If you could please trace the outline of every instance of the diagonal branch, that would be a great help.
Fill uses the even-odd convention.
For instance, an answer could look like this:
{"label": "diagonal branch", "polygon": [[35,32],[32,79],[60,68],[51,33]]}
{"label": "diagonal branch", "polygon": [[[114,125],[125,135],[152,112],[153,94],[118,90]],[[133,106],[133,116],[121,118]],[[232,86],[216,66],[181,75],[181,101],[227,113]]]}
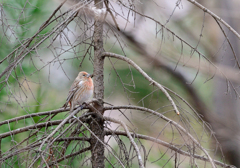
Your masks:
{"label": "diagonal branch", "polygon": [[[82,122],[82,121],[77,118],[76,117],[77,121],[79,121],[91,134],[91,135],[95,137],[100,144],[101,142],[101,146],[102,145],[115,157],[122,167],[125,167],[118,157],[110,150],[108,149],[108,145],[107,145],[97,136],[95,134],[89,127],[88,129],[88,126]],[[91,148],[92,150],[92,147]]]}
{"label": "diagonal branch", "polygon": [[39,128],[47,127],[55,125],[59,125],[62,121],[63,120],[56,120],[54,121],[50,121],[46,122],[33,125],[20,128],[17,129],[12,131],[7,132],[0,134],[0,138],[6,138],[6,137],[18,134],[24,132],[34,129]]}
{"label": "diagonal branch", "polygon": [[[31,47],[25,52],[25,50],[24,50],[17,56],[13,62],[9,64],[7,68],[0,74],[0,79],[6,74],[7,74],[4,81],[7,81],[12,71],[27,55],[33,50],[38,47],[52,35],[57,32],[58,29],[62,29],[60,28],[63,27],[67,25],[78,15],[78,10],[80,9],[76,9],[74,10],[73,10],[70,16],[69,16],[57,26],[48,34],[41,39]],[[45,27],[45,23],[44,26],[39,29],[36,34],[25,43],[24,44],[28,47],[29,45],[27,44],[30,44],[36,35],[42,31],[43,27]],[[27,47],[22,47],[25,48]],[[47,22],[49,22],[48,20]]]}
{"label": "diagonal branch", "polygon": [[134,147],[134,148],[136,152],[139,164],[139,166],[140,168],[144,168],[144,167],[141,155],[139,149],[137,145],[134,141],[134,140],[127,127],[125,123],[119,120],[116,120],[116,119],[104,116],[104,118],[105,120],[120,124],[121,126],[122,124],[122,126],[126,132],[127,135],[130,141]]}
{"label": "diagonal branch", "polygon": [[58,128],[53,129],[55,130],[50,133],[52,134],[49,134],[47,138],[45,138],[39,148],[39,151],[41,151],[41,148],[42,150],[44,144],[59,130],[63,125],[65,125],[66,122],[68,122],[68,120],[74,116],[76,114],[82,109],[82,106],[81,106],[75,110],[71,113],[70,114],[70,115],[65,118],[57,127]]}
{"label": "diagonal branch", "polygon": [[130,59],[121,55],[116,54],[107,52],[106,52],[101,56],[106,57],[111,57],[119,59],[124,61],[131,65],[139,72],[150,82],[150,85],[154,85],[158,87],[165,95],[168,99],[172,105],[174,109],[175,112],[179,115],[180,113],[175,103],[164,87],[160,84],[154,80],[150,77],[149,77],[147,73],[146,73],[134,62]]}
{"label": "diagonal branch", "polygon": [[115,106],[107,107],[103,108],[106,110],[121,109],[132,109],[148,112],[159,117],[160,118],[161,118],[166,121],[172,125],[173,125],[179,130],[189,137],[196,145],[197,146],[203,151],[209,160],[213,168],[216,168],[216,166],[214,162],[213,161],[213,160],[209,154],[195,138],[184,128],[179,124],[176,122],[155,111],[148,108],[136,106],[132,106],[130,105],[128,106]]}
{"label": "diagonal branch", "polygon": [[70,154],[66,156],[61,157],[61,158],[54,162],[48,165],[50,166],[55,165],[55,164],[67,159],[74,156],[78,155],[87,151],[91,149],[90,145],[89,147],[84,148],[80,150],[77,152]]}
{"label": "diagonal branch", "polygon": [[188,1],[204,11],[205,12],[212,16],[215,20],[217,20],[223,24],[232,32],[240,39],[240,33],[239,35],[235,29],[234,29],[227,23],[217,15],[205,7],[194,0],[188,0]]}
{"label": "diagonal branch", "polygon": [[[70,118],[71,118],[76,114],[82,109],[82,106],[81,106],[75,110],[67,117],[63,120],[62,121],[48,136],[44,139],[40,146],[38,150],[40,154],[36,157],[35,161],[37,161],[42,155],[42,153],[46,151],[50,145],[51,144],[47,144],[47,146],[43,151],[42,149],[43,147],[49,139],[53,137],[54,134],[58,131],[59,131],[60,128],[67,123]],[[29,166],[31,167],[35,162],[31,162],[33,163]],[[85,103],[84,105],[86,105]]]}
{"label": "diagonal branch", "polygon": [[[197,159],[204,161],[208,161],[209,163],[209,159],[203,156],[198,155],[194,154],[192,154],[181,149],[172,144],[166,142],[153,137],[140,134],[132,133],[130,133],[131,135],[137,138],[147,140],[152,142],[157,143],[168,148],[169,149],[173,150],[178,153],[182,155],[190,157],[195,157],[193,158]],[[118,135],[127,136],[128,138],[128,134],[126,132],[122,131],[118,131],[110,130],[112,131],[106,130],[105,131],[105,135]],[[230,165],[228,165],[219,161],[215,160],[213,160],[215,164],[225,168],[234,168],[234,166]]]}
{"label": "diagonal branch", "polygon": [[69,111],[69,107],[65,109],[63,108],[58,109],[44,112],[34,113],[26,115],[20,116],[21,117],[16,117],[11,119],[0,122],[0,126],[6,124],[8,124],[12,122],[19,122],[17,121],[21,120],[34,117],[45,115],[57,114],[62,112]]}

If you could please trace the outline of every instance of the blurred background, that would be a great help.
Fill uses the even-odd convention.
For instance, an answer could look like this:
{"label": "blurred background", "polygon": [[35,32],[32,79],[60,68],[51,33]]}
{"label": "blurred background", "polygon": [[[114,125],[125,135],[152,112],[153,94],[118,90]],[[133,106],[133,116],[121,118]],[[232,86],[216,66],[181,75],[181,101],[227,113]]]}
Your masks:
{"label": "blurred background", "polygon": [[[111,52],[127,56],[133,60],[156,81],[172,90],[190,103],[198,114],[194,114],[187,106],[176,98],[178,105],[181,109],[182,120],[190,121],[194,118],[193,125],[196,134],[203,134],[206,147],[216,153],[216,157],[224,161],[222,154],[226,157],[226,162],[240,168],[240,135],[239,130],[240,118],[239,85],[240,81],[239,74],[239,38],[221,23],[217,21],[210,15],[188,1],[177,1],[158,0],[150,1],[143,0],[134,2],[134,9],[140,13],[129,12],[128,8],[124,7],[124,2],[110,1],[113,14],[117,22],[116,26],[111,16],[107,15],[104,32],[104,47],[105,51]],[[56,109],[60,108],[64,103],[71,85],[79,71],[93,72],[92,58],[93,52],[89,45],[93,31],[90,27],[87,31],[79,26],[82,19],[74,19],[62,32],[59,36],[50,36],[49,40],[44,41],[35,51],[30,53],[10,75],[7,84],[1,77],[0,106],[0,115],[1,121],[23,115],[38,112]],[[132,104],[151,108],[167,116],[174,118],[175,115],[169,102],[162,92],[151,86],[139,73],[124,62],[113,60],[106,58],[104,68],[105,102],[116,105]],[[58,0],[47,1],[39,0],[0,0],[1,24],[0,37],[0,60],[2,60],[26,39],[34,35],[42,24],[52,13],[62,1]],[[240,2],[236,0],[215,0],[211,1],[203,0],[196,1],[219,16],[239,33],[239,12]],[[130,113],[127,115],[136,124],[136,128],[142,128],[142,133],[147,132],[151,135],[156,136],[160,133],[154,130],[165,125],[160,122],[156,124],[151,121],[152,125],[147,121],[148,116]],[[170,156],[161,153],[165,161],[155,161],[158,157],[152,156],[151,167],[173,167],[173,163],[168,161]],[[6,61],[0,62],[0,72],[4,71],[11,61],[10,56]],[[62,7],[62,12],[66,11],[78,1],[70,1]],[[50,30],[55,28],[53,24],[41,32],[38,36],[46,36]],[[123,116],[113,111],[105,114],[125,120]],[[37,122],[39,118],[35,118],[19,124],[25,125]],[[9,124],[1,127],[1,133],[9,131]],[[1,140],[6,144],[11,145],[11,137]],[[207,130],[201,123],[206,123],[212,131]],[[160,135],[167,141],[172,136]],[[13,124],[10,129],[20,127]],[[212,136],[217,136],[217,141],[211,138]],[[121,28],[121,32],[117,31],[117,26]],[[141,16],[144,14],[154,19]],[[202,117],[202,122],[197,116]],[[62,118],[65,114],[57,117]]]}

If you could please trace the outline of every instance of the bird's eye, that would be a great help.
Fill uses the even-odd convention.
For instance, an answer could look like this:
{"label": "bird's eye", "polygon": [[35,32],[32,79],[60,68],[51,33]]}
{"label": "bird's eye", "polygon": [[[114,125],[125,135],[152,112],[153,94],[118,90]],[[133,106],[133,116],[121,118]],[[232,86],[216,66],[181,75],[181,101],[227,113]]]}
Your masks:
{"label": "bird's eye", "polygon": [[85,74],[82,76],[87,76]]}

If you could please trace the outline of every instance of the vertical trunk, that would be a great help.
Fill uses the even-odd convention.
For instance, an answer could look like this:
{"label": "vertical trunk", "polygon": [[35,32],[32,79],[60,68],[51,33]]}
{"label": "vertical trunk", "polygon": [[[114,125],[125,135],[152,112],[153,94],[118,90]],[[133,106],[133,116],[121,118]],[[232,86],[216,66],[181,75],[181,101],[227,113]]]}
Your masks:
{"label": "vertical trunk", "polygon": [[[104,60],[101,56],[103,51],[103,41],[102,37],[103,33],[103,22],[100,20],[95,19],[94,32],[94,79],[93,77],[94,83],[94,98],[100,100],[104,99],[104,85],[103,70]],[[95,136],[91,135],[91,141],[90,139],[91,149],[91,157],[92,167],[95,168],[104,168],[104,148],[103,144],[98,141]],[[89,124],[92,131],[103,143],[104,141],[104,124],[103,120],[99,117],[98,116],[100,115],[94,115],[90,121]],[[103,114],[103,103],[100,101],[100,104],[94,104],[94,109],[96,109],[95,113],[99,113]],[[95,0],[95,6],[100,10],[103,6],[103,1],[99,0]]]}

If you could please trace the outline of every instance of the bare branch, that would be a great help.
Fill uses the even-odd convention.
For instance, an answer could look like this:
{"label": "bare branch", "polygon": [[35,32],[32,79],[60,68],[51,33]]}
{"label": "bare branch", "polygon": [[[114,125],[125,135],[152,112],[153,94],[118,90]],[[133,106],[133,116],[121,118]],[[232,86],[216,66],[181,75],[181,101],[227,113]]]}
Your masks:
{"label": "bare branch", "polygon": [[116,54],[107,52],[106,52],[101,56],[106,57],[110,57],[119,59],[124,61],[131,65],[139,72],[143,75],[145,79],[147,79],[150,83],[150,85],[154,85],[158,87],[166,96],[172,105],[174,109],[175,112],[179,115],[180,113],[175,103],[171,97],[161,84],[160,84],[154,80],[147,74],[135,63],[130,59],[121,55]]}
{"label": "bare branch", "polygon": [[116,119],[104,116],[104,118],[105,120],[120,124],[121,126],[122,124],[122,126],[126,132],[129,139],[132,144],[133,145],[136,152],[139,164],[139,166],[140,168],[144,168],[144,167],[141,155],[139,149],[137,145],[134,141],[134,140],[129,131],[125,123],[119,120],[116,120]]}
{"label": "bare branch", "polygon": [[70,118],[71,118],[81,110],[82,110],[82,106],[81,106],[75,110],[71,113],[70,114],[69,116],[68,116],[63,120],[62,121],[54,130],[55,131],[50,132],[52,133],[48,135],[49,136],[45,138],[39,148],[39,150],[40,152],[43,146],[56,132],[64,125],[65,125],[66,121],[67,123]]}
{"label": "bare branch", "polygon": [[202,146],[188,131],[184,129],[181,125],[174,121],[155,111],[147,108],[136,106],[132,106],[128,105],[130,106],[119,106],[107,107],[103,108],[106,110],[119,109],[132,109],[139,110],[143,111],[148,112],[155,115],[173,125],[180,130],[185,134],[200,148],[205,154],[208,158],[213,168],[217,168],[216,167],[214,163],[213,160],[209,154]]}
{"label": "bare branch", "polygon": [[62,121],[63,120],[57,120],[53,121],[49,121],[44,123],[41,123],[33,125],[20,128],[17,129],[9,132],[7,132],[0,134],[0,138],[4,138],[9,136],[18,134],[24,132],[28,131],[32,129],[47,127],[55,125],[59,125]]}
{"label": "bare branch", "polygon": [[[8,155],[1,158],[0,157],[0,162],[2,162],[7,159],[13,156],[21,153],[27,151],[31,150],[40,145],[41,145],[41,142],[36,143],[35,141],[34,143],[30,144],[27,146],[23,148],[16,150],[13,152],[12,152]],[[69,137],[67,138],[60,138],[56,139],[57,142],[66,141],[89,141],[90,139],[91,138],[81,137]],[[4,154],[6,155],[6,153]]]}
{"label": "bare branch", "polygon": [[62,112],[69,111],[69,107],[65,109],[64,108],[53,110],[44,112],[34,113],[26,115],[20,116],[21,117],[16,117],[11,119],[0,122],[0,126],[6,124],[13,122],[15,122],[25,119],[39,116],[46,115],[57,114]]}
{"label": "bare branch", "polygon": [[[209,159],[203,156],[198,155],[194,154],[192,154],[181,149],[172,144],[166,142],[159,139],[153,137],[140,134],[134,133],[130,133],[132,137],[135,137],[141,139],[147,140],[152,142],[157,143],[170,149],[173,150],[178,153],[182,155],[190,157],[194,157],[195,158],[204,161],[208,161],[209,163]],[[121,135],[129,137],[127,133],[123,131],[105,130],[105,134],[108,135]],[[228,165],[219,161],[215,160],[213,160],[215,164],[225,168],[234,168],[234,166],[230,165]]]}
{"label": "bare branch", "polygon": [[95,137],[98,141],[99,142],[106,147],[107,150],[108,149],[108,151],[115,157],[122,167],[125,167],[121,161],[122,160],[118,160],[120,159],[116,156],[115,155],[110,149],[109,150],[108,148],[110,148],[100,139],[98,139],[100,138],[93,133],[95,132],[90,131],[92,130],[88,128],[86,124],[85,124],[80,120],[77,118],[76,117],[77,121],[79,121],[91,134],[91,135]]}
{"label": "bare branch", "polygon": [[74,156],[78,155],[82,153],[90,150],[91,149],[90,145],[89,147],[84,148],[77,152],[70,154],[66,156],[64,156],[56,161],[48,165],[50,166],[55,165],[55,164],[67,159]]}
{"label": "bare branch", "polygon": [[240,39],[240,36],[235,29],[234,29],[227,23],[217,15],[205,7],[194,0],[187,0],[196,6],[201,9],[205,12],[209,14],[215,19],[222,23],[223,24],[232,32]]}

